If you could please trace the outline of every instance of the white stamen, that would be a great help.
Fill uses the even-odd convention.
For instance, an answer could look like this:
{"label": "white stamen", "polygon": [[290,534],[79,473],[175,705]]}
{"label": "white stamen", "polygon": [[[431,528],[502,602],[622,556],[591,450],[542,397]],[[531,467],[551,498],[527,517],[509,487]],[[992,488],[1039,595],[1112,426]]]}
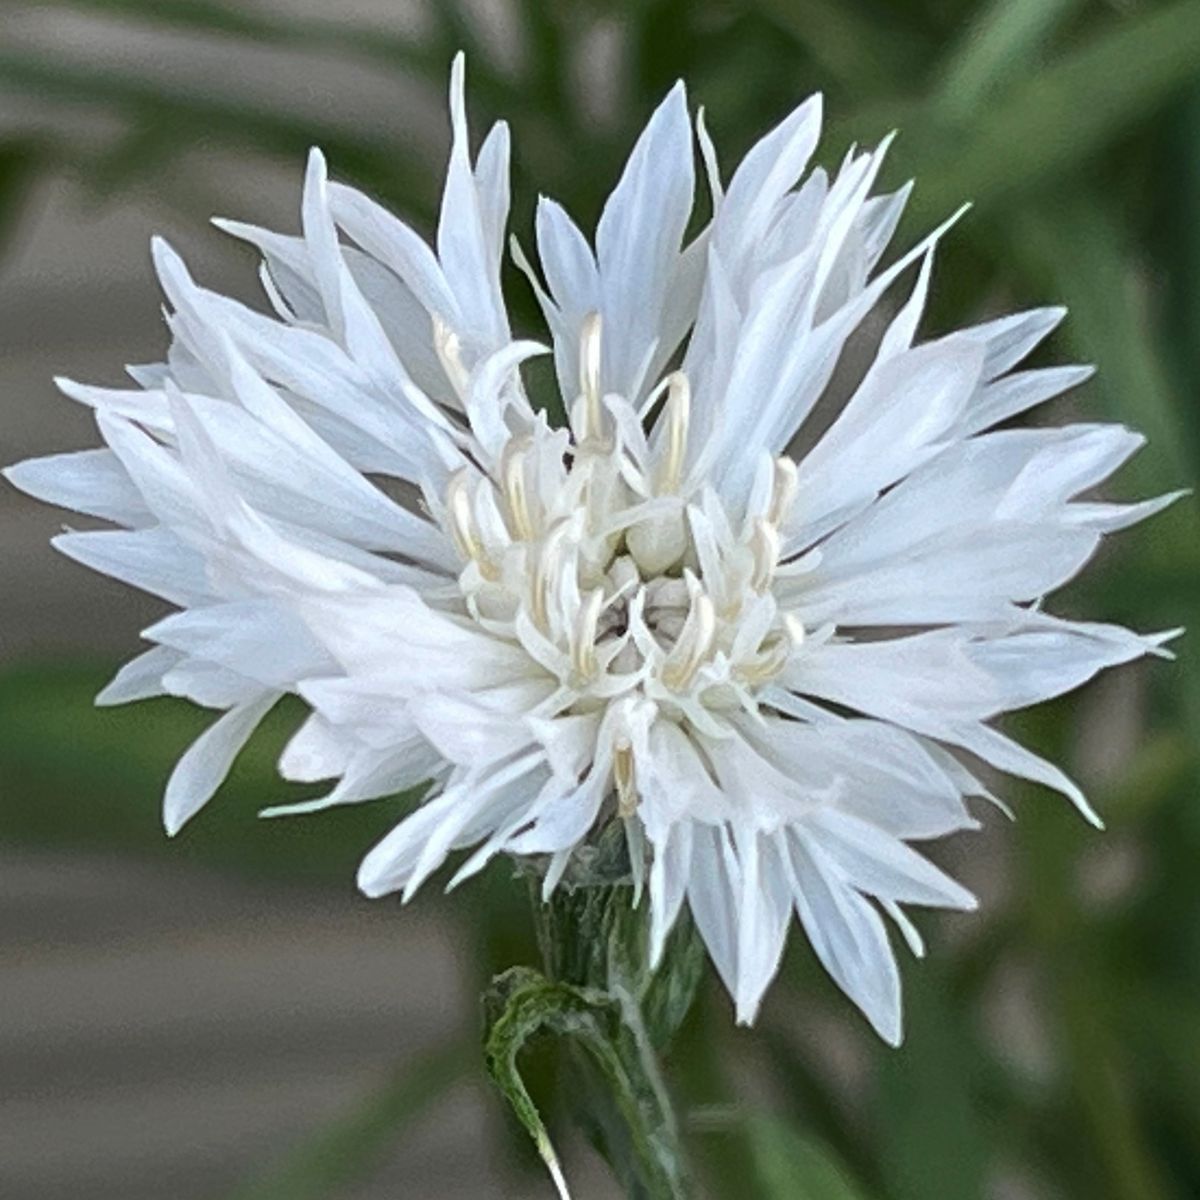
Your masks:
{"label": "white stamen", "polygon": [[581,323],[579,365],[580,392],[584,400],[584,415],[586,424],[583,433],[584,438],[600,438],[602,434],[601,405],[601,353],[602,319],[599,313],[594,311],[587,314]]}
{"label": "white stamen", "polygon": [[572,522],[562,519],[554,525],[545,538],[535,565],[531,588],[531,612],[534,622],[542,632],[549,634],[547,601],[549,589],[557,582],[560,555],[563,538]]}
{"label": "white stamen", "polygon": [[635,764],[631,744],[627,738],[621,738],[615,743],[613,753],[613,773],[618,795],[618,812],[621,817],[627,819],[633,815],[638,805],[638,796],[635,777]]}
{"label": "white stamen", "polygon": [[737,673],[747,683],[753,686],[758,686],[772,679],[782,671],[788,660],[793,648],[791,637],[776,635],[764,641],[761,651],[738,666]]}
{"label": "white stamen", "polygon": [[661,491],[671,493],[678,491],[687,444],[687,438],[690,419],[690,387],[687,377],[681,372],[674,372],[668,379],[668,396],[666,402],[667,444],[661,479]]}
{"label": "white stamen", "polygon": [[434,346],[439,360],[450,382],[460,399],[465,397],[469,389],[469,373],[462,361],[460,338],[440,316],[434,314],[432,319]]}
{"label": "white stamen", "polygon": [[781,456],[775,459],[771,501],[765,519],[778,529],[783,524],[789,512],[796,493],[798,471],[795,462],[786,456]]}
{"label": "white stamen", "polygon": [[682,691],[690,684],[711,649],[716,631],[716,616],[712,601],[707,594],[700,593],[694,599],[686,621],[675,645],[663,665],[661,675],[663,683],[673,691]]}
{"label": "white stamen", "polygon": [[572,656],[572,664],[581,683],[589,682],[596,675],[598,666],[596,654],[595,641],[599,617],[604,605],[604,595],[602,589],[596,588],[589,593],[578,613],[573,633]]}
{"label": "white stamen", "polygon": [[754,590],[760,595],[766,592],[772,581],[780,550],[780,541],[776,526],[762,518],[756,518],[749,545],[753,558],[753,566],[750,578],[750,583]]}
{"label": "white stamen", "polygon": [[639,406],[636,413],[638,420],[644,423],[670,385],[671,376],[667,376],[657,384],[653,388]]}
{"label": "white stamen", "polygon": [[471,482],[469,468],[463,468],[451,477],[447,489],[447,510],[449,521],[449,531],[456,548],[463,559],[477,564],[482,575],[491,582],[499,578],[499,574],[479,538],[470,493]]}
{"label": "white stamen", "polygon": [[514,438],[506,444],[501,456],[499,473],[512,524],[513,535],[519,540],[532,541],[535,536],[528,505],[525,475],[525,462],[530,441],[525,438]]}

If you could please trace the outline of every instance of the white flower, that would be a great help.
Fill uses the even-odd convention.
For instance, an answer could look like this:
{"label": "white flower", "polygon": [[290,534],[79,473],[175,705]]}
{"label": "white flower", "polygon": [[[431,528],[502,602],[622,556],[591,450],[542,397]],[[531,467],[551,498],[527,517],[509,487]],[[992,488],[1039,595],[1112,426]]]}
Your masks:
{"label": "white flower", "polygon": [[[280,760],[287,779],[337,781],[325,798],[292,810],[373,799],[432,780],[426,801],[366,856],[358,881],[369,895],[414,891],[455,849],[473,849],[451,882],[470,876],[497,854],[544,856],[548,894],[579,846],[611,818],[625,823],[638,892],[647,868],[654,957],[686,900],[742,1022],[752,1021],[779,961],[794,908],[821,962],[889,1042],[900,1038],[900,984],[881,910],[919,954],[921,943],[901,904],[971,909],[974,898],[908,845],[977,825],[963,801],[987,793],[955,751],[1064,792],[1094,821],[1080,790],[1058,770],[988,726],[991,718],[1075,688],[1101,669],[1156,650],[1165,639],[1047,616],[1040,599],[1079,572],[1104,535],[1162,508],[1172,497],[1126,506],[1081,499],[1142,444],[1120,425],[994,429],[1088,376],[1085,367],[1013,370],[1064,315],[1045,308],[916,342],[939,230],[884,270],[877,268],[909,193],[871,194],[886,148],[848,155],[834,176],[806,166],[819,138],[820,98],[809,99],[750,151],[724,189],[702,123],[696,129],[716,215],[690,243],[695,145],[682,84],[656,110],[607,203],[592,246],[557,204],[542,200],[535,222],[543,285],[516,248],[546,316],[568,428],[554,428],[529,402],[519,368],[542,347],[512,337],[499,282],[508,210],[508,129],[498,123],[470,161],[460,58],[452,74],[453,142],[435,248],[359,192],[328,182],[319,152],[309,159],[299,238],[223,222],[261,250],[272,318],[197,286],[165,243],[154,245],[174,340],[166,363],[133,369],[129,391],[60,384],[66,394],[94,408],[107,448],[24,463],[7,472],[19,488],[122,527],[60,535],[57,547],[86,564],[163,597],[181,610],[145,631],[155,647],[125,667],[99,697],[106,704],[169,692],[225,712],[183,756],[166,789],[165,822],[173,833],[210,798],[258,721],[283,693],[298,693],[313,709]],[[837,413],[815,415],[847,342],[910,265],[917,279],[888,322],[865,374]]]}

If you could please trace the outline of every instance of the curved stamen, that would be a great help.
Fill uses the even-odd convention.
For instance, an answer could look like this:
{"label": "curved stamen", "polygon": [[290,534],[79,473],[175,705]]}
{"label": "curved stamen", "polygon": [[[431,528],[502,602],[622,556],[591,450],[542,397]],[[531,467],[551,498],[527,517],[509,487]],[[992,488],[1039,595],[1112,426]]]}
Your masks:
{"label": "curved stamen", "polygon": [[535,534],[529,510],[525,474],[525,462],[530,443],[528,438],[514,438],[506,444],[501,455],[499,474],[512,525],[513,534],[519,541],[530,541],[534,539]]}
{"label": "curved stamen", "polygon": [[461,557],[465,560],[475,562],[484,578],[495,582],[499,577],[499,573],[479,538],[470,492],[471,482],[469,468],[462,468],[452,476],[447,487],[447,508],[449,531],[452,540]]}
{"label": "curved stamen", "polygon": [[554,525],[545,538],[535,565],[531,587],[531,613],[538,628],[548,635],[548,592],[557,580],[562,540],[572,522],[564,518]]}
{"label": "curved stamen", "polygon": [[790,638],[794,648],[799,648],[804,644],[806,636],[805,628],[799,618],[791,613],[785,613],[783,619],[785,630]]}
{"label": "curved stamen", "polygon": [[618,812],[621,817],[626,819],[633,815],[638,805],[638,794],[636,786],[634,757],[630,741],[626,738],[621,738],[614,744],[613,755],[613,773],[618,796]]}
{"label": "curved stamen", "polygon": [[664,662],[661,674],[662,682],[673,691],[681,691],[688,686],[707,657],[714,641],[716,630],[716,615],[712,601],[705,593],[700,593],[695,598],[675,646]]}
{"label": "curved stamen", "polygon": [[766,592],[772,582],[780,551],[780,541],[776,526],[762,518],[756,518],[749,546],[754,561],[750,577],[750,586],[760,595]]}
{"label": "curved stamen", "polygon": [[581,682],[587,682],[594,678],[598,669],[595,641],[599,617],[604,605],[603,589],[597,588],[590,592],[578,612],[572,640],[572,665],[577,676]]}
{"label": "curved stamen", "polygon": [[785,455],[775,459],[772,492],[766,518],[769,523],[777,528],[781,526],[789,513],[797,488],[798,469],[794,461]]}
{"label": "curved stamen", "polygon": [[460,338],[440,316],[434,314],[432,318],[434,347],[442,367],[460,399],[465,397],[469,388],[469,374],[462,360]]}
{"label": "curved stamen", "polygon": [[582,438],[600,438],[602,433],[601,390],[601,353],[602,317],[594,311],[587,314],[582,321],[580,333],[579,376],[580,391],[584,401],[585,427]]}
{"label": "curved stamen", "polygon": [[690,420],[690,386],[686,375],[681,372],[675,372],[668,378],[668,394],[666,402],[667,444],[661,479],[661,491],[670,493],[678,490],[681,478]]}
{"label": "curved stamen", "polygon": [[778,634],[765,640],[759,653],[738,665],[737,673],[748,685],[757,686],[766,683],[781,672],[789,659],[793,648],[792,637]]}

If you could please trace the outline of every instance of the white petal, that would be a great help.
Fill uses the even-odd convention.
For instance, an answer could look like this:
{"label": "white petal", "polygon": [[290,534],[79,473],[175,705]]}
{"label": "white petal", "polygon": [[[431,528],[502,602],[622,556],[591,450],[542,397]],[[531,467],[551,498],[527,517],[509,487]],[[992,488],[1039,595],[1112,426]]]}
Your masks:
{"label": "white petal", "polygon": [[162,686],[166,693],[184,698],[202,706],[227,709],[249,702],[262,693],[263,682],[208,660],[187,658],[163,675]]}
{"label": "white petal", "polygon": [[986,348],[984,377],[991,380],[1009,370],[1023,359],[1058,326],[1066,315],[1066,309],[1061,307],[1045,307],[999,318],[974,327],[964,332],[980,341]]}
{"label": "white petal", "polygon": [[908,474],[939,448],[970,399],[980,375],[983,354],[969,343],[951,347],[932,343],[878,362],[825,436],[800,464],[795,508],[807,521],[876,493]]}
{"label": "white petal", "polygon": [[270,686],[289,687],[302,677],[333,670],[334,664],[296,616],[280,605],[270,601],[250,600],[195,608],[165,618],[145,631],[144,636],[163,645],[219,663]]}
{"label": "white petal", "polygon": [[687,887],[691,868],[693,824],[684,820],[668,831],[666,838],[654,847],[649,884],[651,908],[651,925],[649,951],[649,959],[652,970],[659,964],[667,938],[679,915]]}
{"label": "white petal", "polygon": [[719,213],[717,238],[735,262],[761,239],[779,201],[798,179],[816,147],[820,135],[822,116],[822,97],[817,94],[809,98],[751,148],[736,170],[723,199]]}
{"label": "white petal", "polygon": [[279,760],[279,771],[284,778],[296,781],[311,782],[337,777],[345,771],[354,753],[354,746],[344,731],[340,731],[318,714],[312,714],[289,740]]}
{"label": "white petal", "polygon": [[483,198],[470,162],[464,92],[464,60],[461,52],[453,61],[450,95],[453,140],[437,233],[438,257],[447,281],[456,298],[463,321],[463,329],[472,332],[485,350],[496,350],[508,341],[509,333],[499,279],[499,248],[493,244],[497,215],[497,197],[493,189]]}
{"label": "white petal", "polygon": [[22,491],[46,502],[113,521],[130,527],[152,524],[153,518],[143,498],[116,456],[109,450],[91,450],[27,460],[5,469],[0,473]]}
{"label": "white petal", "polygon": [[[834,622],[843,627],[925,625],[998,619],[1011,612],[1011,604],[1038,600],[1075,576],[1090,559],[1099,545],[1099,534],[1088,528],[1055,528],[1023,521],[997,521],[973,527],[969,525],[911,545],[881,546],[882,560],[865,568],[842,568],[839,561],[840,536],[823,542],[821,563],[805,580],[797,614],[811,626]],[[853,521],[843,531],[853,538]]]}
{"label": "white petal", "polygon": [[764,837],[753,830],[736,827],[734,833],[741,873],[741,894],[738,929],[736,1010],[738,1023],[748,1025],[754,1022],[765,991],[778,971],[785,943],[792,905],[788,870],[781,858],[776,837]]}
{"label": "white petal", "polygon": [[996,730],[982,725],[965,725],[945,734],[945,739],[975,755],[999,771],[1039,783],[1066,796],[1086,820],[1096,828],[1103,828],[1103,821],[1091,806],[1079,786],[1060,769]]}
{"label": "white petal", "polygon": [[579,389],[579,353],[581,324],[586,315],[601,308],[599,273],[592,250],[583,234],[560,205],[542,196],[537,204],[535,226],[539,257],[550,294],[539,293],[539,300],[545,317],[554,335],[555,361],[561,395],[568,400],[573,399]]}
{"label": "white petal", "polygon": [[358,191],[333,181],[329,186],[330,208],[339,226],[368,253],[395,273],[413,293],[430,315],[436,314],[456,329],[464,323],[457,301],[448,284],[434,253],[421,237],[392,214]]}
{"label": "white petal", "polygon": [[1004,690],[1003,706],[1007,709],[1023,708],[1077,688],[1103,670],[1154,652],[1157,643],[1118,627],[1086,625],[1063,622],[1047,628],[1037,628],[1000,638],[974,642],[968,652],[972,661],[1002,682]]}
{"label": "white petal", "polygon": [[93,569],[174,603],[182,605],[201,602],[213,596],[203,558],[167,530],[157,528],[136,531],[108,530],[64,533],[52,539],[52,544],[69,557]]}
{"label": "white petal", "polygon": [[406,901],[425,878],[442,863],[456,841],[468,826],[481,818],[484,826],[504,821],[514,795],[522,795],[528,786],[526,776],[536,764],[536,756],[529,756],[483,778],[462,775],[440,795],[422,805],[381,840],[366,856],[359,869],[358,885],[366,895],[375,897],[403,889]]}
{"label": "white petal", "polygon": [[721,979],[730,995],[736,998],[738,994],[737,966],[738,962],[738,903],[741,887],[740,869],[727,831],[722,827],[697,824],[693,832],[692,866],[687,889],[689,906],[699,931]]}
{"label": "white petal", "polygon": [[822,851],[852,885],[859,890],[879,898],[927,906],[971,910],[977,907],[975,899],[968,891],[899,840],[868,822],[826,806],[814,811],[803,823],[805,830],[820,843]]}
{"label": "white petal", "polygon": [[608,771],[593,768],[586,780],[564,793],[561,785],[548,792],[546,797],[529,816],[533,823],[531,828],[513,837],[507,844],[507,850],[516,855],[556,853],[570,849],[582,840],[595,823],[608,785]]}
{"label": "white petal", "polygon": [[1093,375],[1094,369],[1087,366],[1062,366],[1017,372],[1000,377],[982,387],[968,409],[964,412],[959,428],[960,435],[965,437],[997,425],[1081,384]]}
{"label": "white petal", "polygon": [[278,691],[262,692],[257,699],[231,709],[209,727],[185,752],[176,765],[168,782],[163,802],[163,818],[167,833],[173,836],[211,798],[227,775],[235,758],[266,714],[279,698]]}
{"label": "white petal", "polygon": [[509,178],[511,147],[509,127],[501,120],[493,126],[480,149],[475,168],[475,178],[485,239],[492,258],[497,262],[502,258],[510,201],[510,182]]}
{"label": "white petal", "polygon": [[182,657],[179,652],[164,646],[156,646],[125,664],[95,698],[96,706],[116,705],[164,694],[163,675],[178,663]]}
{"label": "white petal", "polygon": [[884,1040],[894,1046],[901,1042],[901,990],[898,970],[882,919],[867,900],[840,881],[815,844],[808,838],[794,837],[788,842],[796,908],[815,952],[834,980],[858,1006]]}
{"label": "white petal", "polygon": [[602,387],[634,400],[640,396],[648,351],[657,335],[657,328],[694,198],[694,156],[685,89],[679,82],[656,110],[635,145],[619,181],[604,207],[597,229],[596,244],[604,324]]}
{"label": "white petal", "polygon": [[456,764],[481,769],[496,761],[528,747],[532,740],[532,733],[521,713],[490,711],[465,695],[442,692],[421,696],[413,706],[413,719],[421,731],[447,760]]}
{"label": "white petal", "polygon": [[298,601],[298,611],[317,637],[348,672],[368,677],[378,675],[385,664],[392,664],[400,691],[428,690],[435,683],[443,688],[475,688],[492,686],[541,673],[520,648],[433,609],[409,587],[391,586],[330,597],[314,597]]}

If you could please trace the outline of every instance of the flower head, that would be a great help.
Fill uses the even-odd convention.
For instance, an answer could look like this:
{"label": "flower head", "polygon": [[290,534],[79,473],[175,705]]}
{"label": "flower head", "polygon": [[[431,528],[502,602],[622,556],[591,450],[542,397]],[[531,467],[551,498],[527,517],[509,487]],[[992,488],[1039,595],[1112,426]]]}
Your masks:
{"label": "flower head", "polygon": [[[358,191],[328,181],[322,156],[310,156],[298,237],[222,221],[260,250],[272,317],[199,287],[164,242],[154,244],[173,342],[166,363],[131,369],[135,387],[117,391],[61,382],[66,394],[94,408],[107,448],[24,463],[8,471],[18,487],[121,527],[60,535],[55,544],[81,562],[159,595],[180,609],[145,632],[155,647],[125,667],[99,697],[106,704],[170,692],[224,713],[181,758],[166,790],[165,823],[173,833],[211,797],[255,725],[283,693],[298,693],[312,709],[279,763],[288,779],[335,781],[325,798],[286,811],[368,800],[428,782],[427,798],[365,857],[358,880],[367,894],[412,893],[457,849],[471,849],[451,882],[473,875],[497,854],[539,857],[547,895],[601,825],[623,823],[637,892],[648,882],[654,958],[686,901],[743,1022],[754,1019],[796,911],[820,960],[888,1041],[900,1038],[899,981],[883,914],[921,951],[903,904],[970,909],[973,897],[909,845],[976,825],[965,800],[988,793],[956,752],[1061,791],[1094,820],[1079,789],[1057,769],[990,727],[993,717],[1075,688],[1101,669],[1157,650],[1165,639],[1048,616],[1040,601],[1084,566],[1104,535],[1162,508],[1172,497],[1127,506],[1081,499],[1138,448],[1142,439],[1118,425],[995,428],[1087,377],[1086,368],[1015,369],[1064,315],[1036,309],[923,342],[916,337],[941,229],[880,270],[909,191],[873,193],[886,148],[848,154],[835,174],[807,167],[820,133],[821,99],[809,99],[751,149],[723,189],[713,148],[677,85],[649,120],[589,242],[558,204],[543,199],[535,216],[539,271],[514,247],[548,324],[566,426],[557,428],[529,400],[521,365],[544,347],[512,337],[500,283],[508,208],[508,129],[498,123],[471,161],[459,59],[451,77],[453,143],[434,248]],[[864,372],[838,410],[825,412],[845,345],[912,267],[916,280],[894,305]],[[690,241],[698,139],[714,216]]]}

